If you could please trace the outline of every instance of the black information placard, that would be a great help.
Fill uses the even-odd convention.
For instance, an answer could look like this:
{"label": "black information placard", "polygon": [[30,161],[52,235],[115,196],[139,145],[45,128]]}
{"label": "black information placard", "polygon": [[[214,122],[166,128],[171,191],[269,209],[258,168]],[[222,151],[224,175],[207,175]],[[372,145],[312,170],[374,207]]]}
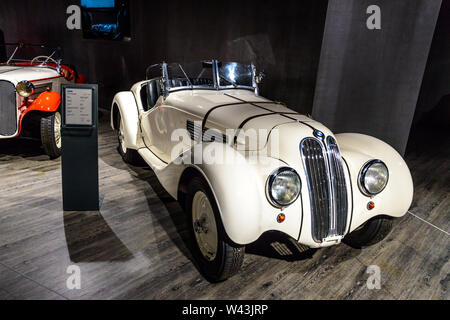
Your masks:
{"label": "black information placard", "polygon": [[62,96],[62,126],[61,130],[62,140],[62,157],[61,161],[62,175],[63,207],[63,211],[95,211],[99,210],[98,163],[98,86],[95,84],[62,84],[61,88]]}

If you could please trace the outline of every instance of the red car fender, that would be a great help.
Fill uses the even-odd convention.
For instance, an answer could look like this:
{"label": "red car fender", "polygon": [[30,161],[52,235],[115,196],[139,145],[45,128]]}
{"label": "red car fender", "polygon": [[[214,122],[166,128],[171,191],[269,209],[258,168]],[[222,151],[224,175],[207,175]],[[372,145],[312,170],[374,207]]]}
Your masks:
{"label": "red car fender", "polygon": [[82,74],[78,74],[77,78],[75,79],[75,83],[82,83],[80,84],[86,83],[86,77]]}
{"label": "red car fender", "polygon": [[[18,136],[21,131],[21,127],[23,119],[28,112],[33,111],[39,111],[52,113],[58,110],[61,101],[61,97],[59,93],[52,91],[45,91],[39,95],[36,99],[32,101],[28,100],[24,100],[23,105],[22,103],[21,109],[26,108],[21,114],[19,118],[19,125]],[[29,105],[27,108],[27,103]]]}
{"label": "red car fender", "polygon": [[61,97],[59,93],[52,91],[46,91],[42,93],[31,103],[31,104],[27,109],[25,112],[31,111],[33,110],[49,112],[55,112],[58,108],[60,104],[61,100]]}

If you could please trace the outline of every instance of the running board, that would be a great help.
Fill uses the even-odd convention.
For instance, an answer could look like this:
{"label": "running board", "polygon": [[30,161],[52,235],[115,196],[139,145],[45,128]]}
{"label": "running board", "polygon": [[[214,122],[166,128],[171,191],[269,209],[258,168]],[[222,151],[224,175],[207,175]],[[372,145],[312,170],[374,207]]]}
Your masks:
{"label": "running board", "polygon": [[161,160],[152,152],[147,148],[141,148],[137,150],[140,155],[149,166],[154,170],[159,170],[157,171],[164,169],[167,165],[167,163],[166,163]]}

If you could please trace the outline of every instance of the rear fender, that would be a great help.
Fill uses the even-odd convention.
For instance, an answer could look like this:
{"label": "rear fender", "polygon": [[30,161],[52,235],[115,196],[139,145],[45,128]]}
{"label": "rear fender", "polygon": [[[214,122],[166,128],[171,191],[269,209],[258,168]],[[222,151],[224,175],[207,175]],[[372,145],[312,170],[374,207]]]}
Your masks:
{"label": "rear fender", "polygon": [[86,79],[85,75],[81,74],[78,74],[75,80],[75,83],[79,83],[82,84],[86,83]]}

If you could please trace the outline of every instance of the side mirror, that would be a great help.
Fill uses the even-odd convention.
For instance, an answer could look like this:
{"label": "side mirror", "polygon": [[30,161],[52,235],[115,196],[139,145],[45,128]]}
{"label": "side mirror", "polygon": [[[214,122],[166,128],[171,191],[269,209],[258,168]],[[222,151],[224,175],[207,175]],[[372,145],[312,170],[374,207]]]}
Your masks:
{"label": "side mirror", "polygon": [[265,77],[265,74],[263,69],[262,71],[261,71],[256,75],[255,80],[257,84],[263,83],[262,82]]}

